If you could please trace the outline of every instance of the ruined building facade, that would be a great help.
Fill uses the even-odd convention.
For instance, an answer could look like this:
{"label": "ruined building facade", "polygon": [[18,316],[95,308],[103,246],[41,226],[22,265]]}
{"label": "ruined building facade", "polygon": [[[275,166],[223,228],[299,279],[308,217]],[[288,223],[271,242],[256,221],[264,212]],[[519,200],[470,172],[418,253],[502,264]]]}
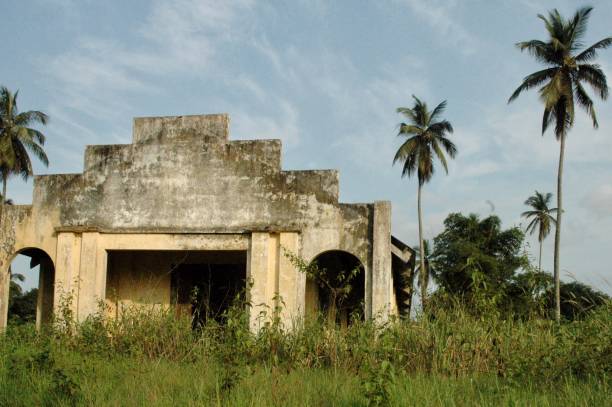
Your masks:
{"label": "ruined building facade", "polygon": [[246,291],[252,328],[257,329],[263,311],[273,309],[282,300],[282,320],[288,324],[321,306],[320,289],[292,264],[284,252],[292,252],[308,262],[318,260],[331,269],[340,265],[360,267],[354,294],[360,297],[364,316],[384,318],[401,310],[405,296],[399,280],[411,265],[413,251],[391,236],[391,205],[387,201],[359,204],[338,203],[338,172],[333,170],[285,171],[281,169],[281,142],[277,140],[228,140],[228,115],[138,118],[134,120],[133,144],[88,146],[85,150],[84,173],[35,176],[32,205],[4,206],[0,246],[0,328],[6,326],[10,263],[18,253],[31,256],[33,265],[40,264],[40,275],[37,320],[39,324],[49,320],[62,301],[70,298],[68,305],[80,321],[97,310],[101,299],[105,302],[110,313],[115,314],[134,304],[175,305],[187,312],[194,312],[190,297],[194,288],[207,291],[206,301],[222,308],[230,295]]}

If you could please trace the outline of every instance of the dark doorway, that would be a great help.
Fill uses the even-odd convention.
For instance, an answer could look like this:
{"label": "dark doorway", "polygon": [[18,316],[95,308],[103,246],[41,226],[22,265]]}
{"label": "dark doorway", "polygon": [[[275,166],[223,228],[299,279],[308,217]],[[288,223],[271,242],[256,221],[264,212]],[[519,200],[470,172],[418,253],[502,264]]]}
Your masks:
{"label": "dark doorway", "polygon": [[191,318],[195,328],[210,319],[224,323],[224,314],[235,299],[244,300],[246,284],[246,251],[201,251],[128,250],[124,251],[109,251],[106,288],[106,299],[110,314],[118,317],[127,310],[144,306],[161,307],[170,306],[176,310],[176,314]]}
{"label": "dark doorway", "polygon": [[179,312],[187,313],[192,317],[193,327],[198,327],[210,320],[214,320],[220,323],[224,323],[226,318],[226,311],[233,305],[243,304],[245,299],[246,279],[246,254],[241,252],[245,261],[235,264],[217,264],[213,263],[183,264],[176,265],[173,269],[171,282],[172,298]]}

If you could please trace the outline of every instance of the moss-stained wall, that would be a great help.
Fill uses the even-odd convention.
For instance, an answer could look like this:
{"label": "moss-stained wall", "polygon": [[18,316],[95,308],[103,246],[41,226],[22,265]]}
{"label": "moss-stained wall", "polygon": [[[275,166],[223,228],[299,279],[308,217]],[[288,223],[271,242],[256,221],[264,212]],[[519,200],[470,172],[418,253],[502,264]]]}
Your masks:
{"label": "moss-stained wall", "polygon": [[[10,208],[5,211],[0,244],[0,293],[7,292],[8,266],[17,251],[24,247],[37,247],[48,253],[56,268],[56,300],[62,292],[76,296],[73,306],[80,318],[94,311],[95,299],[106,299],[107,250],[116,249],[116,236],[133,250],[202,250],[212,236],[218,236],[217,242],[223,242],[223,235],[241,236],[243,249],[249,248],[249,263],[259,264],[257,256],[279,258],[278,289],[291,303],[292,313],[303,313],[306,279],[290,270],[282,257],[269,255],[269,242],[277,233],[280,245],[286,244],[308,260],[326,250],[344,250],[358,257],[366,269],[366,293],[387,293],[390,279],[390,261],[373,262],[374,241],[382,242],[376,256],[389,256],[386,240],[390,240],[390,211],[379,211],[380,226],[376,227],[375,213],[378,204],[342,204],[338,203],[339,177],[336,170],[282,171],[281,166],[281,142],[277,140],[229,141],[229,119],[226,115],[135,118],[133,144],[123,145],[88,146],[85,153],[84,173],[35,176],[32,206]],[[5,324],[7,294],[0,297],[0,328]],[[270,296],[270,288],[262,288],[264,299]],[[383,309],[383,305],[368,304],[368,309]],[[257,232],[266,236],[261,242],[255,241]]]}

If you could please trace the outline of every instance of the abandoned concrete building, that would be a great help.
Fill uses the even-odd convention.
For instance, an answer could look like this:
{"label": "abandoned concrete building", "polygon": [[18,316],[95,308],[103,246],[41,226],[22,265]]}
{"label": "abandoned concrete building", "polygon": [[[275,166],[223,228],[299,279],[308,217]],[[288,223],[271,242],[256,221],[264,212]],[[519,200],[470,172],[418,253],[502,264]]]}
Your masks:
{"label": "abandoned concrete building", "polygon": [[109,313],[116,316],[126,307],[147,304],[171,307],[194,313],[191,296],[194,288],[207,292],[206,303],[218,313],[228,306],[229,298],[245,292],[252,329],[257,330],[265,311],[273,308],[282,300],[281,320],[287,325],[320,308],[324,301],[317,285],[296,268],[284,252],[291,252],[308,262],[314,261],[328,269],[343,267],[359,269],[353,293],[365,318],[385,318],[404,309],[407,298],[404,277],[413,266],[413,251],[391,235],[391,207],[388,201],[360,204],[339,204],[339,176],[336,170],[285,171],[281,169],[281,140],[229,140],[229,118],[226,114],[192,116],[138,118],[134,120],[132,144],[86,146],[83,173],[35,176],[32,205],[4,206],[0,250],[0,328],[6,327],[11,263],[18,253],[31,257],[33,265],[40,265],[37,322],[39,326],[49,320],[64,298],[71,298],[69,306],[80,321],[97,311],[100,301],[105,301]]}

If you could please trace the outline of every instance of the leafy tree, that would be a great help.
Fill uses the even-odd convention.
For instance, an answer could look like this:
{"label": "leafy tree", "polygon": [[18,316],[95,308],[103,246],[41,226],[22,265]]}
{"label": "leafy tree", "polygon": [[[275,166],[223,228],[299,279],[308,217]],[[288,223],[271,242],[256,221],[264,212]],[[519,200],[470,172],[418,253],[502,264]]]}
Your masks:
{"label": "leafy tree", "polygon": [[459,213],[453,213],[448,216],[444,222],[445,230],[434,238],[434,254],[436,267],[433,271],[433,276],[442,290],[460,298],[470,299],[478,291],[485,291],[494,295],[505,295],[506,288],[518,270],[527,265],[527,261],[521,252],[524,235],[520,228],[514,227],[502,231],[500,219],[494,215],[481,219],[475,214],[465,216]]}
{"label": "leafy tree", "polygon": [[[446,101],[442,102],[431,111],[428,110],[427,104],[413,95],[415,102],[412,108],[401,107],[396,110],[407,119],[406,123],[402,122],[399,127],[399,136],[406,138],[395,154],[393,164],[399,162],[403,165],[402,177],[406,176],[410,177],[416,173],[418,180],[418,191],[417,195],[418,205],[420,269],[425,271],[425,251],[423,237],[421,197],[422,186],[430,180],[434,173],[434,155],[438,158],[444,169],[448,173],[446,154],[454,158],[457,152],[456,146],[447,136],[454,131],[450,122],[440,119],[447,105]],[[427,273],[421,273],[421,296],[423,307],[426,303],[427,289]]]}
{"label": "leafy tree", "polygon": [[549,36],[548,41],[532,40],[518,43],[517,47],[522,51],[527,51],[539,62],[545,65],[545,69],[533,73],[525,77],[522,83],[509,98],[510,103],[525,91],[539,86],[540,98],[544,105],[542,124],[542,135],[552,123],[556,137],[560,144],[557,183],[557,226],[555,232],[554,259],[555,298],[555,316],[558,321],[561,315],[560,282],[560,258],[559,254],[563,208],[562,203],[562,179],[566,137],[574,123],[576,103],[585,110],[592,120],[594,128],[599,127],[592,100],[583,85],[588,84],[603,101],[608,98],[608,88],[605,74],[599,65],[592,63],[600,49],[604,49],[612,45],[612,37],[605,38],[585,49],[580,51],[592,7],[583,7],[578,10],[571,19],[566,19],[555,9],[549,12],[548,16],[538,15],[543,21]]}
{"label": "leafy tree", "polygon": [[[594,289],[589,286],[577,281],[561,284],[561,314],[565,319],[572,320],[581,319],[592,310],[602,305],[607,301],[610,301],[610,297],[604,293]],[[549,307],[553,302],[553,296],[549,290],[547,297]]]}
{"label": "leafy tree", "polygon": [[553,214],[557,212],[557,208],[549,208],[550,202],[552,198],[552,193],[543,194],[535,190],[535,194],[531,196],[525,201],[525,205],[529,206],[533,209],[522,213],[522,216],[531,220],[526,228],[526,232],[532,234],[538,229],[539,253],[538,270],[542,271],[541,265],[543,240],[548,236],[552,225],[556,225],[556,220]]}
{"label": "leafy tree", "polygon": [[513,276],[506,288],[504,299],[500,305],[505,311],[515,317],[526,319],[533,317],[542,317],[546,315],[546,310],[550,309],[547,305],[547,293],[552,292],[553,282],[552,276],[548,273],[544,272],[527,265],[524,271]]}
{"label": "leafy tree", "polygon": [[36,319],[36,314],[38,294],[38,289],[34,288],[26,292],[14,293],[9,297],[9,320],[13,322],[23,323],[24,322],[34,322]]}
{"label": "leafy tree", "polygon": [[30,158],[30,153],[40,160],[44,165],[48,165],[48,159],[44,150],[45,136],[38,130],[30,126],[37,124],[47,125],[48,116],[40,111],[33,111],[19,112],[17,104],[18,91],[13,94],[5,87],[0,87],[0,173],[2,177],[2,197],[6,198],[7,179],[12,175],[21,175],[25,180],[33,175],[32,164]]}
{"label": "leafy tree", "polygon": [[32,322],[36,320],[37,289],[33,289],[27,292],[24,292],[20,284],[25,281],[25,275],[18,273],[13,273],[9,267],[10,279],[9,292],[8,309],[9,319],[14,322]]}
{"label": "leafy tree", "polygon": [[13,273],[10,266],[9,265],[10,283],[9,292],[14,294],[15,295],[19,295],[23,294],[23,291],[19,282],[24,282],[26,277],[22,274],[18,273]]}

